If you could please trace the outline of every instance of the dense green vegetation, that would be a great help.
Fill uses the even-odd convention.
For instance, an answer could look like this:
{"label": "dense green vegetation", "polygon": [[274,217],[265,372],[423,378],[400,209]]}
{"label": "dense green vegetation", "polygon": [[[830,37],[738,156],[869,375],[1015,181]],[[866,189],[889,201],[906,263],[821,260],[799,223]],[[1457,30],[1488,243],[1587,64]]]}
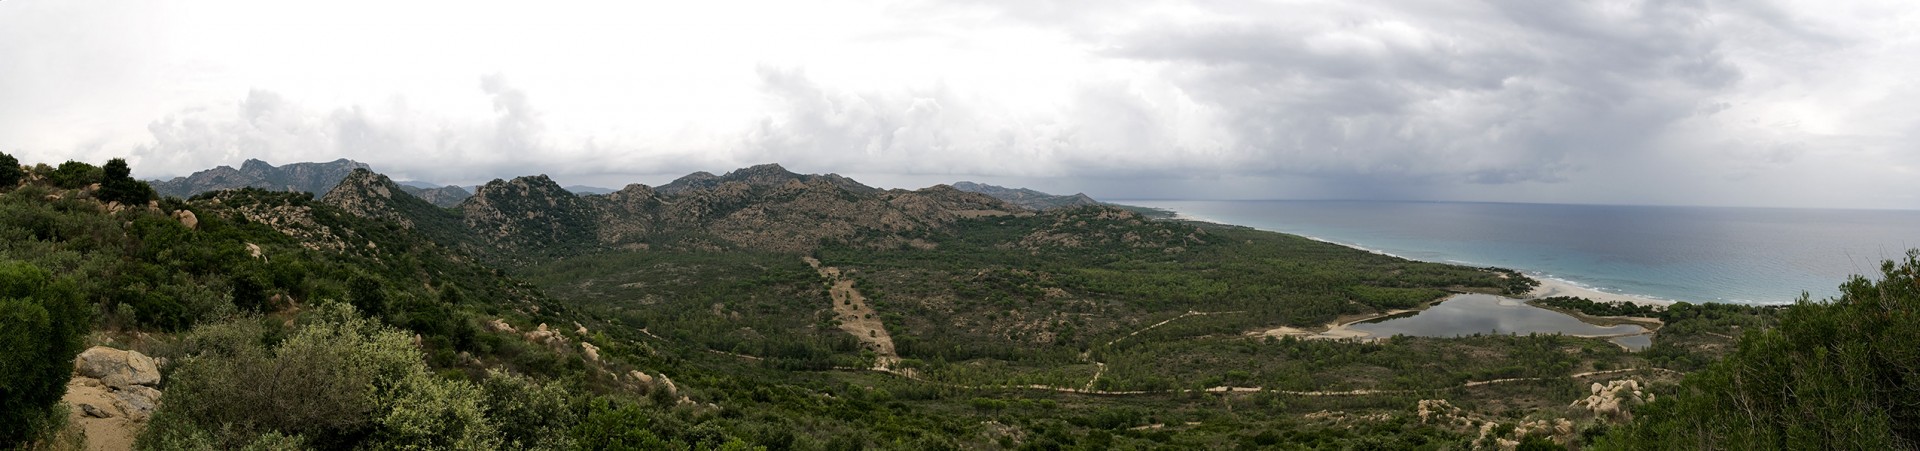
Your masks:
{"label": "dense green vegetation", "polygon": [[88,311],[80,300],[72,279],[55,277],[46,270],[24,262],[0,261],[0,444],[19,443],[46,432],[65,415],[64,409],[54,409],[54,403],[60,399],[72,368],[72,358],[81,351],[81,338],[90,327]]}
{"label": "dense green vegetation", "polygon": [[[715,247],[602,248],[591,244],[578,208],[549,224],[518,213],[484,221],[399,194],[386,206],[397,218],[372,220],[302,194],[245,189],[158,200],[117,159],[99,167],[73,161],[58,167],[1,165],[0,199],[0,449],[46,440],[67,413],[58,401],[75,354],[85,345],[123,346],[163,358],[165,399],[137,442],[142,449],[1264,449],[1552,449],[1560,446],[1797,448],[1807,444],[1910,449],[1914,443],[1914,361],[1915,261],[1887,268],[1884,282],[1850,281],[1842,299],[1787,308],[1677,304],[1660,311],[1574,299],[1542,300],[1548,306],[1598,316],[1651,316],[1663,322],[1650,349],[1633,353],[1604,340],[1550,335],[1386,338],[1378,341],[1307,339],[1297,333],[1396,310],[1419,308],[1454,292],[1521,294],[1536,282],[1512,271],[1410,261],[1282,234],[1148,217],[1103,207],[963,219],[951,224],[824,240],[808,254]],[[882,355],[841,325],[830,286],[848,280],[867,303],[853,314],[883,323],[897,356]],[[1624,415],[1568,405],[1591,394],[1589,385],[1624,378],[1640,381],[1660,399]],[[543,203],[507,194],[505,211],[538,210]],[[839,271],[829,278],[802,259],[810,256]],[[532,231],[491,238],[479,232],[500,227]],[[694,227],[653,235],[683,237],[711,233]],[[1743,405],[1767,411],[1741,417]]]}
{"label": "dense green vegetation", "polygon": [[1657,317],[1666,309],[1659,306],[1617,301],[1601,302],[1579,297],[1566,297],[1562,296],[1537,299],[1528,302],[1546,307],[1577,312],[1595,316],[1616,316]]}
{"label": "dense green vegetation", "polygon": [[[914,237],[933,245],[875,249],[861,239],[827,243],[815,255],[849,275],[892,335],[903,367],[917,380],[863,370],[874,358],[834,324],[823,280],[794,255],[741,252],[614,252],[576,256],[513,270],[554,296],[621,327],[605,334],[633,338],[651,353],[675,358],[640,360],[706,388],[717,404],[757,413],[737,433],[750,438],[766,424],[806,424],[795,443],[859,443],[890,448],[951,446],[1209,448],[1302,444],[1313,447],[1443,448],[1464,446],[1478,437],[1470,428],[1419,424],[1411,408],[1419,399],[1446,398],[1473,409],[1480,421],[1514,422],[1550,416],[1601,421],[1566,404],[1585,394],[1585,383],[1566,374],[1653,366],[1641,356],[1601,340],[1551,336],[1481,336],[1452,339],[1405,337],[1370,343],[1251,336],[1247,333],[1287,325],[1305,327],[1428,303],[1456,291],[1499,292],[1530,289],[1506,272],[1407,261],[1296,237],[1228,227],[1148,220],[1092,208],[1027,217],[987,217]],[[1066,394],[1024,385],[1165,393],[1109,397]],[[1387,390],[1364,397],[1300,396],[1280,391]],[[1324,411],[1386,419],[1381,424],[1306,417]],[[1484,388],[1466,388],[1467,382],[1512,378],[1539,378]],[[1181,392],[1217,386],[1250,387],[1238,394]],[[1695,356],[1695,349],[1674,347],[1676,355]],[[822,419],[850,419],[857,428]]]}
{"label": "dense green vegetation", "polygon": [[1841,286],[1842,296],[1827,303],[1803,299],[1780,314],[1778,327],[1746,332],[1731,355],[1686,378],[1675,394],[1636,411],[1639,420],[1613,433],[1603,445],[1619,449],[1821,449],[1914,449],[1920,446],[1920,352],[1912,340],[1920,335],[1920,251],[1911,251],[1903,262],[1884,262],[1880,281],[1856,277]]}

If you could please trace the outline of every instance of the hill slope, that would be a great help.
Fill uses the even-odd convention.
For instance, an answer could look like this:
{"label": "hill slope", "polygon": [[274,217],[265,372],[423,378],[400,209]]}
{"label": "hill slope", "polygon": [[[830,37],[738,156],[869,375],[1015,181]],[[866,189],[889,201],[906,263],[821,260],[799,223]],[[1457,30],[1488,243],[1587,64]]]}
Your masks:
{"label": "hill slope", "polygon": [[[1274,447],[1422,449],[1581,446],[1620,424],[1644,391],[1668,400],[1678,371],[1698,371],[1735,344],[1731,334],[1770,327],[1765,309],[1685,305],[1654,313],[1663,324],[1647,352],[1630,352],[1601,338],[1478,334],[1455,338],[1393,337],[1370,341],[1307,338],[1285,331],[1316,330],[1418,307],[1454,292],[1524,292],[1527,280],[1517,273],[1401,259],[1293,236],[1212,224],[1159,220],[1103,205],[1030,212],[1001,200],[947,186],[881,191],[835,175],[803,175],[765,164],[720,175],[693,174],[658,190],[637,184],[606,195],[577,196],[542,175],[492,181],[454,209],[437,208],[371,170],[351,171],[323,196],[256,189],[223,190],[180,200],[110,203],[85,184],[54,186],[39,172],[0,190],[0,272],[64,284],[97,315],[95,342],[162,356],[164,399],[140,440],[145,448],[280,448],[739,449],[1205,449]],[[39,356],[40,367],[64,370],[71,356]],[[1864,318],[1888,311],[1884,302],[1859,304]],[[21,343],[46,337],[0,328]]]}

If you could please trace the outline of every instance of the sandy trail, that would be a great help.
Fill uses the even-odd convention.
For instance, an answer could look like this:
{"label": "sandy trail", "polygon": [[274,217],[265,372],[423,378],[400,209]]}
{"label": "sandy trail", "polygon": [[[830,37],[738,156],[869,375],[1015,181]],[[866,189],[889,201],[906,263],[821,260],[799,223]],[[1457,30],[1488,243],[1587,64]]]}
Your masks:
{"label": "sandy trail", "polygon": [[1097,366],[1096,372],[1085,385],[1082,390],[1088,391],[1092,391],[1096,383],[1103,374],[1107,366],[1101,362],[1094,362]]}
{"label": "sandy trail", "polygon": [[1434,301],[1415,309],[1398,309],[1376,314],[1368,314],[1355,317],[1351,316],[1335,320],[1323,326],[1324,330],[1316,330],[1282,326],[1262,331],[1249,332],[1250,335],[1275,337],[1292,336],[1308,339],[1371,339],[1371,333],[1350,329],[1351,325],[1368,321],[1421,311],[1440,301]]}
{"label": "sandy trail", "polygon": [[814,268],[820,275],[831,282],[830,296],[835,313],[841,329],[856,337],[878,356],[875,363],[875,370],[887,370],[899,361],[892,339],[877,314],[867,303],[865,298],[854,286],[854,281],[843,277],[841,271],[837,268],[825,266],[817,259],[810,257],[803,257],[804,261]]}
{"label": "sandy trail", "polygon": [[[86,432],[86,450],[131,450],[135,438],[144,427],[144,423],[132,421],[113,401],[108,388],[95,379],[76,376],[70,380],[63,401],[68,404],[70,411],[69,421]],[[111,414],[111,418],[96,418],[85,414],[79,405],[87,404]]]}
{"label": "sandy trail", "polygon": [[1308,397],[1328,397],[1418,394],[1506,383],[1563,379],[1576,379],[1604,375],[1639,371],[1662,372],[1677,375],[1685,375],[1680,372],[1664,368],[1632,368],[1578,373],[1555,377],[1509,378],[1480,381],[1471,381],[1454,386],[1424,389],[1359,389],[1340,391],[1310,391],[1270,390],[1258,387],[1218,386],[1201,389],[1139,390],[1116,391],[1091,389],[1091,381],[1086,388],[1062,387],[1038,384],[1016,385],[973,385],[950,383],[925,379],[911,373],[877,368],[851,368],[841,367],[836,370],[859,371],[875,371],[920,382],[954,388],[978,390],[997,389],[1014,389],[1039,390],[1087,395],[1112,396],[1166,395],[1198,391],[1210,393],[1253,393],[1265,391],[1280,394]]}
{"label": "sandy trail", "polygon": [[1191,316],[1199,316],[1223,314],[1230,314],[1245,313],[1241,311],[1217,312],[1209,312],[1189,311],[1180,315],[1145,327],[1128,334],[1128,335],[1117,338],[1106,343],[1106,346],[1111,346],[1118,342],[1137,335],[1141,333],[1161,326],[1179,319]]}

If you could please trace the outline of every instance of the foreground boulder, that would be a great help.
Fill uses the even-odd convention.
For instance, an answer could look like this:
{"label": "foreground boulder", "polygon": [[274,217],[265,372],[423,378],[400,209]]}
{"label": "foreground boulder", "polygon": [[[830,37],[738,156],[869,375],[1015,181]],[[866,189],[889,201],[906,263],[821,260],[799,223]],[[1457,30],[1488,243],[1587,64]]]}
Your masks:
{"label": "foreground boulder", "polygon": [[75,360],[76,372],[83,376],[98,379],[107,386],[121,389],[137,385],[157,385],[160,381],[160,373],[154,360],[136,351],[127,351],[104,347],[93,347],[81,353]]}

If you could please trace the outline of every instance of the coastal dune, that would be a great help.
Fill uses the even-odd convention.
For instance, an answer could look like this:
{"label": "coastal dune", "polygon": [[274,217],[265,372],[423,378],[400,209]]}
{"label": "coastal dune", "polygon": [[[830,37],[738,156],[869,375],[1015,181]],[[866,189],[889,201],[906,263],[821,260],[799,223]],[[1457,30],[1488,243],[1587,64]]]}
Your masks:
{"label": "coastal dune", "polygon": [[1580,297],[1599,302],[1622,302],[1640,305],[1663,306],[1672,305],[1674,301],[1606,292],[1580,286],[1556,279],[1542,278],[1536,278],[1540,283],[1537,287],[1527,294],[1532,298],[1563,297]]}

